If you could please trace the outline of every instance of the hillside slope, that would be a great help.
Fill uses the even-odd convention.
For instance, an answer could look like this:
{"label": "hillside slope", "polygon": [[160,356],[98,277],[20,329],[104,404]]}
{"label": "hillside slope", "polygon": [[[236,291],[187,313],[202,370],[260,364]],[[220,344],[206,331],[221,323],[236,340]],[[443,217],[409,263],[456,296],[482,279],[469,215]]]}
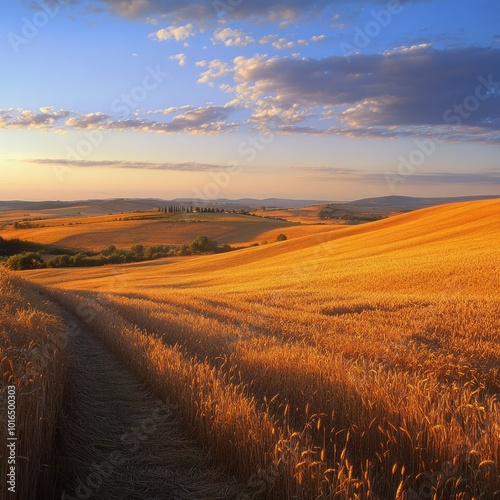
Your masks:
{"label": "hillside slope", "polygon": [[[135,264],[89,269],[39,270],[24,275],[71,290],[54,292],[85,320],[88,305],[104,340],[109,341],[156,388],[167,383],[193,425],[203,431],[201,437],[222,461],[232,460],[247,475],[275,456],[272,479],[263,485],[275,500],[286,498],[387,499],[415,498],[420,491],[431,491],[434,499],[495,498],[500,490],[500,408],[497,401],[500,393],[500,251],[500,200],[439,206],[365,225],[340,229],[220,255],[178,258]],[[425,478],[441,477],[446,466],[450,478],[436,485]],[[202,373],[216,373],[204,386]],[[225,380],[245,391],[238,394]],[[286,455],[275,455],[276,450],[286,450]],[[202,409],[192,418],[192,408]],[[262,403],[264,414],[255,414]],[[125,320],[131,327],[119,327]]]}
{"label": "hillside slope", "polygon": [[109,289],[109,277],[123,276],[121,289],[156,288],[217,286],[224,290],[261,288],[265,289],[298,287],[316,290],[318,286],[329,290],[336,282],[344,286],[347,279],[350,283],[351,291],[365,291],[367,287],[408,293],[422,291],[439,293],[454,290],[449,281],[460,280],[460,289],[475,293],[498,293],[498,281],[496,269],[500,268],[500,256],[498,250],[500,243],[500,199],[434,207],[359,226],[340,228],[283,242],[275,243],[221,255],[179,258],[100,269],[43,270],[30,272],[29,276],[36,280],[69,288]]}

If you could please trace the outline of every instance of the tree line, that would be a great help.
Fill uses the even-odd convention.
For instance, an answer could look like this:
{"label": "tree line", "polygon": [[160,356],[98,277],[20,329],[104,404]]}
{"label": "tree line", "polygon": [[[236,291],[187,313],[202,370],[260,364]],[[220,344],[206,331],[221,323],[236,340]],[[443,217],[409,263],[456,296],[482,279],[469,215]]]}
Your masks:
{"label": "tree line", "polygon": [[[188,245],[153,245],[149,246],[135,245],[128,249],[117,249],[114,244],[99,252],[91,251],[78,251],[53,247],[19,240],[5,240],[0,237],[0,255],[4,258],[3,262],[9,269],[17,270],[70,267],[86,267],[147,261],[165,257],[184,256],[226,252],[236,249],[226,244],[220,245],[206,236],[199,236]],[[48,259],[47,255],[54,255]]]}
{"label": "tree line", "polygon": [[188,207],[184,206],[172,205],[160,207],[157,210],[161,213],[170,213],[168,214],[177,213],[225,213],[228,211],[222,208],[206,207],[196,207],[190,206]]}

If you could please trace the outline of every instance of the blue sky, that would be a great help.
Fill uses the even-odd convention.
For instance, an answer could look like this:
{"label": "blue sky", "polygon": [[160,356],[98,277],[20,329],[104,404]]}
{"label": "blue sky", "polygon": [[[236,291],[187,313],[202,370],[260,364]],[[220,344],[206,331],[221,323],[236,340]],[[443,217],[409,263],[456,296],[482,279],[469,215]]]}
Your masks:
{"label": "blue sky", "polygon": [[343,200],[394,194],[420,196],[500,194],[500,4],[493,0],[283,1],[245,0],[101,0],[9,1],[0,20],[0,57],[3,67],[0,83],[0,199],[77,199],[103,197],[277,197]]}

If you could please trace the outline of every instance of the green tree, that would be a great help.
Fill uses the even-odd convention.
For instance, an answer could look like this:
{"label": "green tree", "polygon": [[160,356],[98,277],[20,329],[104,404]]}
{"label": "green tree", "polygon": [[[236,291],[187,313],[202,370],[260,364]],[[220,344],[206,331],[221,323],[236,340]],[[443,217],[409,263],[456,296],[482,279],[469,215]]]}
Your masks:
{"label": "green tree", "polygon": [[62,254],[55,257],[47,262],[47,266],[50,267],[69,267],[71,264],[70,256],[66,254]]}
{"label": "green tree", "polygon": [[190,244],[190,248],[193,253],[202,253],[216,251],[217,247],[217,242],[210,239],[206,236],[199,236]]}
{"label": "green tree", "polygon": [[83,263],[84,259],[88,256],[83,252],[80,252],[75,255],[70,257],[70,261],[71,265],[75,266],[79,266],[84,265]]}
{"label": "green tree", "polygon": [[116,246],[114,245],[109,245],[107,249],[103,250],[101,253],[104,255],[110,255],[116,251]]}
{"label": "green tree", "polygon": [[185,256],[190,254],[190,247],[186,246],[188,245],[182,244],[177,251],[177,255],[181,256]]}
{"label": "green tree", "polygon": [[8,258],[6,262],[7,266],[13,270],[38,269],[46,266],[41,257],[40,254],[33,252],[23,252],[23,253],[14,255]]}
{"label": "green tree", "polygon": [[139,244],[131,247],[130,251],[135,257],[139,258],[143,258],[144,246]]}

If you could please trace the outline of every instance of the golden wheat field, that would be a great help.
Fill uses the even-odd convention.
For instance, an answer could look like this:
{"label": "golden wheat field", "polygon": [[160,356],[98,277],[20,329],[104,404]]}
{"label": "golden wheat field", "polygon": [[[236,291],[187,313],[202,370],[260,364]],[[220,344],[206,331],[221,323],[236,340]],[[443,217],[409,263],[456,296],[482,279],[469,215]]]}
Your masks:
{"label": "golden wheat field", "polygon": [[[0,276],[0,362],[2,374],[2,403],[7,400],[10,406],[2,405],[2,416],[8,424],[0,426],[0,438],[7,446],[0,453],[2,478],[7,478],[14,456],[23,457],[18,462],[17,478],[24,478],[18,482],[17,498],[52,498],[56,491],[55,479],[58,471],[56,430],[60,425],[63,395],[66,379],[67,353],[67,339],[63,323],[49,303],[26,283],[15,276],[2,270]],[[2,480],[0,487],[0,498],[6,498],[10,495],[8,481]],[[18,442],[8,440],[10,436],[18,436]]]}
{"label": "golden wheat field", "polygon": [[500,401],[500,200],[452,204],[430,208],[363,225],[322,230],[285,241],[223,254],[161,259],[157,261],[87,269],[46,269],[21,273],[23,277],[47,287],[49,298],[81,317],[118,358],[163,401],[176,401],[183,424],[229,471],[247,485],[237,498],[296,499],[500,499]]}
{"label": "golden wheat field", "polygon": [[323,207],[324,206],[309,206],[307,207],[289,209],[262,209],[254,211],[257,215],[264,216],[280,217],[293,222],[298,222],[307,224],[316,223],[321,219],[319,215]]}

